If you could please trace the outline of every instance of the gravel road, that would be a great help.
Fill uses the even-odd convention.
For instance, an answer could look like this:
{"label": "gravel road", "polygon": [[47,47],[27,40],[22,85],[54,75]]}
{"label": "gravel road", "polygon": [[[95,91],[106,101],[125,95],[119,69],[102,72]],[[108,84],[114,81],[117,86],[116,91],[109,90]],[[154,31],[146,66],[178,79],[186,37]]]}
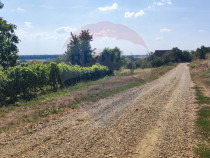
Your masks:
{"label": "gravel road", "polygon": [[4,133],[0,135],[0,157],[65,157],[82,158],[86,157],[93,158],[112,157],[121,158],[136,157],[140,158],[173,157],[193,157],[193,149],[194,145],[193,132],[193,124],[195,117],[195,105],[193,102],[194,96],[192,88],[193,84],[191,80],[189,70],[186,64],[181,64],[157,80],[145,85],[128,90],[105,99],[102,99],[95,103],[91,103],[84,105],[78,109],[70,111],[63,116],[56,120],[52,120],[46,123],[40,123],[31,129],[27,128],[8,134]]}

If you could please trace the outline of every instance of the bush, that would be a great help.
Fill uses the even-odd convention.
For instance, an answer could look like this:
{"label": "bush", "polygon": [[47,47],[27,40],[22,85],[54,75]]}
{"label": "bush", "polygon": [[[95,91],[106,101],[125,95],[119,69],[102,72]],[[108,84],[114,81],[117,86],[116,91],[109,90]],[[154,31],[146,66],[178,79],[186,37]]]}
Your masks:
{"label": "bush", "polygon": [[119,48],[115,47],[114,49],[105,48],[101,53],[99,57],[98,62],[102,65],[106,66],[113,72],[114,70],[118,70],[125,64],[125,60],[123,56],[122,57],[122,52]]}
{"label": "bush", "polygon": [[152,66],[155,67],[159,67],[163,65],[164,65],[164,59],[160,57],[155,57],[151,62]]}

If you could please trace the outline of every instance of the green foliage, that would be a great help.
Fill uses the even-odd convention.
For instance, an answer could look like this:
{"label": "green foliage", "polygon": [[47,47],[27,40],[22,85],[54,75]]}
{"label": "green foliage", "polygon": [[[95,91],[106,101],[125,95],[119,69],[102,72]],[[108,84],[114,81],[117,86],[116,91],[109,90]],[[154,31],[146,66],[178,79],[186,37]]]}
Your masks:
{"label": "green foliage", "polygon": [[[0,65],[4,67],[4,68],[8,68],[10,66],[15,66],[18,58],[17,53],[18,53],[18,49],[16,45],[17,44],[19,43],[19,39],[18,38],[15,34],[14,31],[16,28],[16,26],[12,24],[8,24],[6,20],[4,20],[1,16],[0,19]],[[0,9],[3,8],[3,5],[0,1]]]}
{"label": "green foliage", "polygon": [[196,98],[199,102],[201,104],[210,104],[210,97],[208,97],[204,96],[200,88],[201,87],[196,86],[194,87],[196,91],[196,94],[197,98]]}
{"label": "green foliage", "polygon": [[151,62],[152,66],[155,67],[159,67],[165,64],[164,59],[160,57],[154,57],[154,58]]}
{"label": "green foliage", "polygon": [[[176,47],[177,48],[174,48],[170,51],[166,52],[162,57],[157,56],[153,53],[150,53],[146,59],[145,57],[145,59],[141,64],[141,66],[142,68],[150,66],[151,67],[159,67],[163,65],[171,65],[172,63],[189,62],[192,60],[191,53],[192,52],[187,51],[183,51]],[[144,67],[143,65],[144,62]]]}
{"label": "green foliage", "polygon": [[135,68],[136,70],[136,63],[134,62],[129,62],[127,66],[128,70],[129,68],[132,74],[134,71]]}
{"label": "green foliage", "polygon": [[0,9],[2,9],[4,5],[4,4],[0,2]]}
{"label": "green foliage", "polygon": [[203,145],[200,144],[198,147],[197,149],[196,147],[196,154],[201,158],[209,158],[210,156],[210,147]]}
{"label": "green foliage", "polygon": [[91,42],[93,38],[91,34],[90,36],[89,30],[82,30],[79,36],[75,35],[74,36],[72,32],[71,35],[71,40],[67,47],[67,51],[65,53],[65,57],[67,62],[69,62],[74,65],[87,66],[91,66],[93,63],[93,51],[91,48],[90,42]]}
{"label": "green foliage", "polygon": [[101,53],[98,60],[101,65],[105,65],[106,66],[113,72],[114,70],[118,70],[124,65],[125,61],[124,57],[122,57],[122,53],[120,49],[116,47],[113,49],[105,48]]}
{"label": "green foliage", "polygon": [[136,64],[133,62],[129,62],[127,66],[127,68],[132,70],[135,69],[136,69]]}
{"label": "green foliage", "polygon": [[194,58],[202,59],[206,59],[207,52],[208,53],[210,53],[210,48],[204,47],[206,46],[201,46],[201,48],[199,48],[195,51],[197,52],[194,52]]}
{"label": "green foliage", "polygon": [[95,80],[106,76],[112,74],[107,67],[97,64],[90,67],[81,67],[77,65],[67,65],[63,63],[58,64],[53,62],[47,65],[42,63],[34,63],[29,65],[20,65],[13,67],[8,68],[10,69],[5,70],[0,66],[0,105],[8,103],[14,103],[18,97],[28,100],[32,97],[38,94],[41,89],[42,93],[45,89],[46,91],[51,85],[51,89],[56,90],[60,87],[68,86],[73,85],[77,83],[82,81]]}
{"label": "green foliage", "polygon": [[188,51],[183,51],[176,47],[174,48],[170,51],[164,54],[162,58],[163,58],[165,64],[172,63],[188,62],[192,61],[191,60],[191,53]]}
{"label": "green foliage", "polygon": [[196,153],[201,157],[206,158],[210,157],[210,137],[209,139],[210,133],[210,107],[206,107],[208,106],[201,108],[198,112],[198,118],[196,122],[197,128],[198,126],[198,131],[202,137],[203,143],[204,141],[207,143],[199,144],[199,145],[196,149]]}
{"label": "green foliage", "polygon": [[49,78],[49,83],[51,86],[52,88],[53,86],[53,90],[56,90],[57,89],[57,85],[59,73],[59,69],[57,64],[53,62],[49,64],[49,71],[50,69]]}

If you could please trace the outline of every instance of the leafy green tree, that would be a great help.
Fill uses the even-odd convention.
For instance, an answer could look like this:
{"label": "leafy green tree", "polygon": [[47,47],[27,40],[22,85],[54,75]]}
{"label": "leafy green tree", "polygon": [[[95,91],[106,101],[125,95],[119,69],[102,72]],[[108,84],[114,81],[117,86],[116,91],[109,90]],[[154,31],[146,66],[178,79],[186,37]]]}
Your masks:
{"label": "leafy green tree", "polygon": [[0,9],[2,9],[4,5],[4,4],[0,2]]}
{"label": "leafy green tree", "polygon": [[91,42],[94,36],[90,35],[90,34],[89,30],[82,30],[79,36],[75,35],[72,32],[71,35],[71,40],[67,48],[67,50],[65,53],[67,61],[67,62],[71,62],[74,65],[87,66],[91,66],[93,63],[93,56],[94,50],[91,49],[90,41]]}
{"label": "leafy green tree", "polygon": [[101,53],[98,60],[101,65],[105,65],[106,66],[113,72],[114,70],[118,70],[124,65],[125,61],[124,56],[123,58],[122,53],[120,49],[116,47],[113,49],[105,48]]}
{"label": "leafy green tree", "polygon": [[186,62],[191,62],[192,59],[190,51],[185,50],[184,52],[183,50],[183,61]]}
{"label": "leafy green tree", "polygon": [[183,62],[183,58],[184,58],[182,50],[180,50],[180,49],[176,47],[172,49],[172,53],[174,57],[174,62],[179,63],[179,62]]}
{"label": "leafy green tree", "polygon": [[73,34],[72,32],[71,34],[71,40],[67,47],[67,51],[65,53],[65,57],[67,61],[67,62],[71,62],[74,65],[81,65],[81,63],[79,59],[81,58],[80,52],[80,48],[79,43],[80,43],[79,38],[78,36]]}
{"label": "leafy green tree", "polygon": [[155,57],[151,62],[152,66],[155,67],[159,67],[163,65],[164,65],[164,59],[161,57]]}
{"label": "leafy green tree", "polygon": [[198,48],[196,51],[196,56],[200,59],[206,59],[206,54],[209,53],[210,53],[210,52],[209,48],[205,47],[206,46],[201,46],[201,48]]}
{"label": "leafy green tree", "polygon": [[82,30],[79,36],[80,42],[81,60],[82,64],[80,65],[88,66],[92,65],[93,59],[93,55],[94,51],[91,48],[90,42],[91,42],[93,38],[92,34],[91,36],[89,30]]}
{"label": "leafy green tree", "polygon": [[170,52],[165,53],[163,56],[164,63],[167,64],[175,61],[174,53],[170,51]]}
{"label": "leafy green tree", "polygon": [[134,70],[135,68],[136,70],[136,63],[134,62],[129,62],[127,66],[128,70],[129,68],[132,74],[133,74]]}
{"label": "leafy green tree", "polygon": [[140,68],[142,65],[144,59],[141,59],[137,58],[136,61],[136,68]]}
{"label": "leafy green tree", "polygon": [[[15,32],[14,32],[17,27],[16,26],[12,24],[8,24],[6,20],[4,20],[1,16],[0,19],[0,65],[6,68],[10,66],[15,66],[18,58],[17,52],[18,54],[18,49],[16,45],[17,44],[19,43],[19,39],[18,38],[15,34]],[[3,4],[1,2],[0,4],[0,8],[3,8]]]}

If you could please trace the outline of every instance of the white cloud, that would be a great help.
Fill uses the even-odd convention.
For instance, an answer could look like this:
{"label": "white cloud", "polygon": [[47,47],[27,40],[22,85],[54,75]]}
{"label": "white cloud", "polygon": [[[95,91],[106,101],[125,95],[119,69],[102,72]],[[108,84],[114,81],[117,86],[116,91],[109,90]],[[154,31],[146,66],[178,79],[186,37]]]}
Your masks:
{"label": "white cloud", "polygon": [[40,7],[47,9],[54,9],[54,7],[53,6],[45,5],[41,5]]}
{"label": "white cloud", "polygon": [[65,41],[69,36],[69,34],[59,34],[55,32],[30,32],[22,29],[18,29],[16,33],[17,33],[18,37],[22,40],[34,39],[38,40],[36,39],[43,40],[63,40],[65,43]]}
{"label": "white cloud", "polygon": [[145,15],[144,14],[144,11],[143,10],[139,10],[141,11],[134,13],[136,12],[128,12],[130,11],[125,12],[125,18],[130,18],[134,16],[136,17],[141,16]]}
{"label": "white cloud", "polygon": [[152,7],[150,5],[146,8],[148,9],[151,9]]}
{"label": "white cloud", "polygon": [[166,5],[172,5],[172,1],[170,0],[164,0],[157,2],[153,2],[153,5],[161,6]]}
{"label": "white cloud", "polygon": [[17,11],[22,11],[20,12],[24,11],[24,9],[19,7],[18,6]]}
{"label": "white cloud", "polygon": [[130,11],[126,12],[125,13],[125,18],[132,18],[130,17],[134,16],[135,13],[133,12],[128,12]]}
{"label": "white cloud", "polygon": [[103,11],[114,10],[118,8],[118,4],[116,3],[115,3],[111,6],[99,7],[98,10]]}
{"label": "white cloud", "polygon": [[163,40],[163,37],[161,35],[160,37],[156,37],[155,40],[160,41],[158,40]]}
{"label": "white cloud", "polygon": [[135,14],[136,17],[144,15],[144,11],[142,10],[141,10]]}
{"label": "white cloud", "polygon": [[70,34],[70,32],[73,32],[77,29],[67,26],[65,27],[61,27],[56,29],[56,33],[60,33],[61,34],[66,33]]}
{"label": "white cloud", "polygon": [[160,28],[160,32],[171,32],[171,29],[166,28],[162,28],[161,30]]}
{"label": "white cloud", "polygon": [[172,5],[172,1],[170,0],[168,0],[166,3],[170,5]]}
{"label": "white cloud", "polygon": [[156,5],[161,6],[165,5],[165,3],[161,2],[155,2]]}
{"label": "white cloud", "polygon": [[205,30],[201,29],[198,31],[201,33],[205,32]]}
{"label": "white cloud", "polygon": [[24,23],[27,28],[31,28],[32,27],[32,23],[30,22],[26,22]]}

